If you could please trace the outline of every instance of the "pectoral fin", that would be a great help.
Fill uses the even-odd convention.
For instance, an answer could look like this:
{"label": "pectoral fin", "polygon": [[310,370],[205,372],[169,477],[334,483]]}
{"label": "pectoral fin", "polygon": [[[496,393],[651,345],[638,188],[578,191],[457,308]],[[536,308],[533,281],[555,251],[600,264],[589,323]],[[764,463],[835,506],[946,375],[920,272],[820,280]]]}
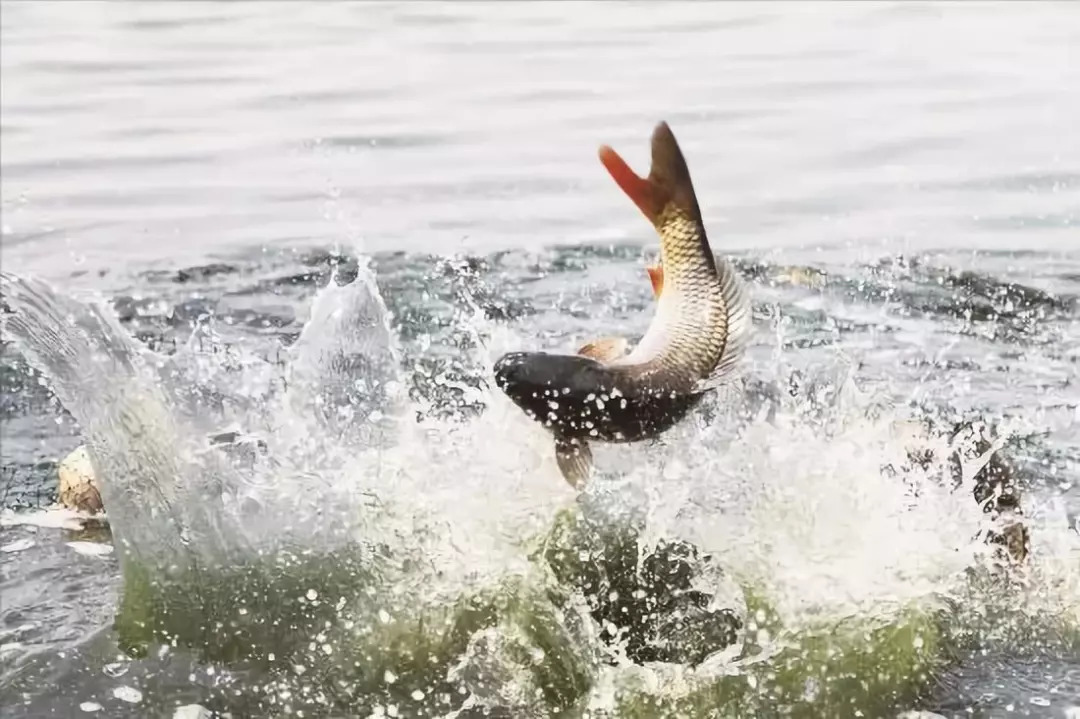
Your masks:
{"label": "pectoral fin", "polygon": [[655,297],[658,300],[662,292],[664,276],[662,267],[659,263],[646,267],[649,276]]}
{"label": "pectoral fin", "polygon": [[626,354],[628,347],[628,342],[625,338],[619,337],[605,337],[584,345],[578,350],[577,354],[591,358],[601,362],[610,362]]}
{"label": "pectoral fin", "polygon": [[570,440],[556,439],[555,448],[557,464],[563,476],[570,485],[576,489],[582,489],[590,477],[592,469],[592,454],[587,442],[583,440]]}

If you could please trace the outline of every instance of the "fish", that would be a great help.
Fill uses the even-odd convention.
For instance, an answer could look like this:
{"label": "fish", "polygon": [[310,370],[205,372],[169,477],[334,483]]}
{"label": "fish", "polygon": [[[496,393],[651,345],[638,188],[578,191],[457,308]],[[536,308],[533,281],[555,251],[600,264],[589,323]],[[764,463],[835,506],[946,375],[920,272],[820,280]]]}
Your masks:
{"label": "fish", "polygon": [[492,366],[496,385],[531,418],[543,424],[554,436],[556,462],[565,480],[576,489],[583,488],[594,470],[590,442],[627,443],[655,438],[678,423],[711,391],[729,380],[744,355],[752,330],[752,313],[748,290],[734,266],[712,252],[685,158],[667,122],[659,122],[651,136],[651,167],[647,178],[639,177],[611,147],[602,144],[598,154],[602,165],[653,226],[660,239],[660,263],[647,268],[657,305],[649,327],[633,349],[625,337],[607,337],[584,344],[574,355],[521,350],[505,354]]}

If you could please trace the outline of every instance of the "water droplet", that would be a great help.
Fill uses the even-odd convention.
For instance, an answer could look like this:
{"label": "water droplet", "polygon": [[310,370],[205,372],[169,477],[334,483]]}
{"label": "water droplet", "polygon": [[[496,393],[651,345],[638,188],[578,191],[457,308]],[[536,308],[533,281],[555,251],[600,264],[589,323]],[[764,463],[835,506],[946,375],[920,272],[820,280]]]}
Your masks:
{"label": "water droplet", "polygon": [[425,695],[423,691],[416,689],[411,694],[412,700],[419,701],[423,700]]}
{"label": "water droplet", "polygon": [[386,683],[391,684],[396,683],[397,677],[391,670],[386,670],[384,675],[384,679]]}
{"label": "water droplet", "polygon": [[210,711],[201,705],[195,704],[191,704],[178,707],[174,713],[172,719],[209,719],[212,715]]}
{"label": "water droplet", "polygon": [[310,601],[315,601],[318,597],[318,592],[313,589],[309,589],[306,594],[306,598]]}
{"label": "water droplet", "polygon": [[113,689],[112,693],[115,698],[128,703],[138,703],[142,701],[143,695],[139,690],[129,686],[121,686]]}
{"label": "water droplet", "polygon": [[103,665],[103,673],[112,678],[117,678],[126,674],[130,667],[128,663],[124,662],[116,662]]}

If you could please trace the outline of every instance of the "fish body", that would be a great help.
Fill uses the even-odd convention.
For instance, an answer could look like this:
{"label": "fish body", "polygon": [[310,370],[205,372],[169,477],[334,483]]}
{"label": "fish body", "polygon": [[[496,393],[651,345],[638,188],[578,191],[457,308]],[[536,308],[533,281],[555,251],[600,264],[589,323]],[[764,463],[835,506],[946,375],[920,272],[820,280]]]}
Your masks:
{"label": "fish body", "polygon": [[526,414],[545,425],[555,437],[556,459],[566,480],[580,487],[591,472],[589,441],[632,442],[652,438],[671,428],[734,370],[747,344],[751,320],[749,299],[738,273],[729,263],[713,256],[684,157],[668,125],[661,122],[652,135],[652,165],[647,179],[637,176],[613,149],[603,145],[598,155],[613,178],[650,221],[660,236],[661,266],[648,269],[658,304],[648,330],[634,349],[622,338],[606,338],[582,347],[576,355],[518,351],[501,357],[494,367],[496,383]]}

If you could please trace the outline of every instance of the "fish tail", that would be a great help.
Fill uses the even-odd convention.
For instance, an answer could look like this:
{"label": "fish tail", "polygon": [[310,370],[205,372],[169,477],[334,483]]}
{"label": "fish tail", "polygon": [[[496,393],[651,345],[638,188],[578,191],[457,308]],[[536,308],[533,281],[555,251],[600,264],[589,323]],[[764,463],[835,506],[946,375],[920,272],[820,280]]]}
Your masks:
{"label": "fish tail", "polygon": [[604,145],[599,148],[599,158],[620,188],[628,195],[654,227],[660,229],[669,211],[675,209],[702,228],[704,236],[703,222],[687,164],[675,137],[666,122],[661,122],[654,130],[651,140],[651,165],[649,175],[645,178],[639,177],[610,146]]}

